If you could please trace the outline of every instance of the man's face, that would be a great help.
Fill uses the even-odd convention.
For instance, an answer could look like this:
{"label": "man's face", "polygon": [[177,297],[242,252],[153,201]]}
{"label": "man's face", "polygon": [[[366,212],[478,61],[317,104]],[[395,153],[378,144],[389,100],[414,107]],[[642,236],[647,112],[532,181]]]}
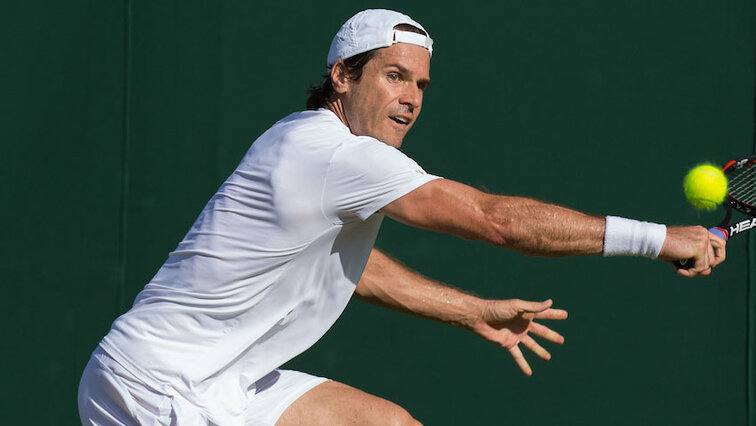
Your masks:
{"label": "man's face", "polygon": [[423,92],[430,82],[429,72],[430,56],[427,50],[420,46],[404,43],[397,43],[389,47],[380,49],[374,57],[364,66],[362,75],[359,81],[349,80],[346,91],[343,95],[342,100],[348,124],[353,134],[361,136],[371,136],[391,146],[399,148],[405,135],[418,117],[422,106]]}

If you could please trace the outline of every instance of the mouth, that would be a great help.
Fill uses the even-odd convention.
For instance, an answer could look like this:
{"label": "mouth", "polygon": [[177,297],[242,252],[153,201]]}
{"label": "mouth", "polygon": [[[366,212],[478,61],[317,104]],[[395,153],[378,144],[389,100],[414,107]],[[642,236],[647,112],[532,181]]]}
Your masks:
{"label": "mouth", "polygon": [[411,123],[412,119],[409,117],[401,115],[392,115],[388,117],[390,119],[402,127],[407,127]]}

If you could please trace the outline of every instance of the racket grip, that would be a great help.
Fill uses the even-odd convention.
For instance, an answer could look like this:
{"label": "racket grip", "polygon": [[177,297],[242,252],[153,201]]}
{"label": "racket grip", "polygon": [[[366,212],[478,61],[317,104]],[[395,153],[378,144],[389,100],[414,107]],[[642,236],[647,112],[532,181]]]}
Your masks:
{"label": "racket grip", "polygon": [[709,233],[710,232],[725,240],[729,239],[728,238],[727,231],[719,227],[713,227],[709,229]]}
{"label": "racket grip", "polygon": [[[728,238],[727,231],[719,227],[711,227],[708,231],[721,238],[726,241]],[[688,261],[693,259],[684,259],[674,262],[677,268],[684,269],[689,269],[693,267],[693,263]]]}

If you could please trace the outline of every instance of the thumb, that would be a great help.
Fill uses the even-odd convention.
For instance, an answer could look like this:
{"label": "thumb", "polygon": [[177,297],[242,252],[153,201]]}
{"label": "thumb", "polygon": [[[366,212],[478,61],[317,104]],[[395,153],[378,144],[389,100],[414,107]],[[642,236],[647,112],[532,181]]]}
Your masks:
{"label": "thumb", "polygon": [[518,307],[521,311],[526,312],[536,313],[541,312],[549,308],[553,305],[553,301],[550,299],[540,302],[525,301],[519,300]]}
{"label": "thumb", "polygon": [[523,318],[528,319],[532,319],[535,313],[543,312],[548,309],[553,305],[553,301],[549,298],[548,300],[541,302],[524,301],[520,300],[518,304],[518,311],[521,313]]}

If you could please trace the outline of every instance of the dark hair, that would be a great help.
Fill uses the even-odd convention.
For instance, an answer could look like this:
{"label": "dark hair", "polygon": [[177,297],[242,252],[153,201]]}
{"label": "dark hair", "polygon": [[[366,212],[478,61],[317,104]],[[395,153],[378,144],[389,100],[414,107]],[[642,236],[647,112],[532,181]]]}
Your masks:
{"label": "dark hair", "polygon": [[[308,90],[309,94],[306,105],[307,110],[315,110],[324,106],[333,100],[335,96],[335,92],[333,87],[329,68],[323,76],[323,81],[320,86],[313,86]],[[362,75],[364,67],[375,55],[378,49],[374,49],[369,51],[361,53],[343,60],[343,64],[348,78],[358,81]]]}
{"label": "dark hair", "polygon": [[[306,110],[315,110],[324,106],[335,99],[335,92],[331,80],[330,71],[330,67],[323,76],[323,80],[320,86],[311,86],[308,91],[309,95],[306,104]],[[364,67],[376,54],[379,49],[375,49],[358,54],[343,60],[347,77],[358,82],[362,75]],[[405,31],[413,32],[427,36],[427,32],[408,24],[399,24],[393,29]]]}

